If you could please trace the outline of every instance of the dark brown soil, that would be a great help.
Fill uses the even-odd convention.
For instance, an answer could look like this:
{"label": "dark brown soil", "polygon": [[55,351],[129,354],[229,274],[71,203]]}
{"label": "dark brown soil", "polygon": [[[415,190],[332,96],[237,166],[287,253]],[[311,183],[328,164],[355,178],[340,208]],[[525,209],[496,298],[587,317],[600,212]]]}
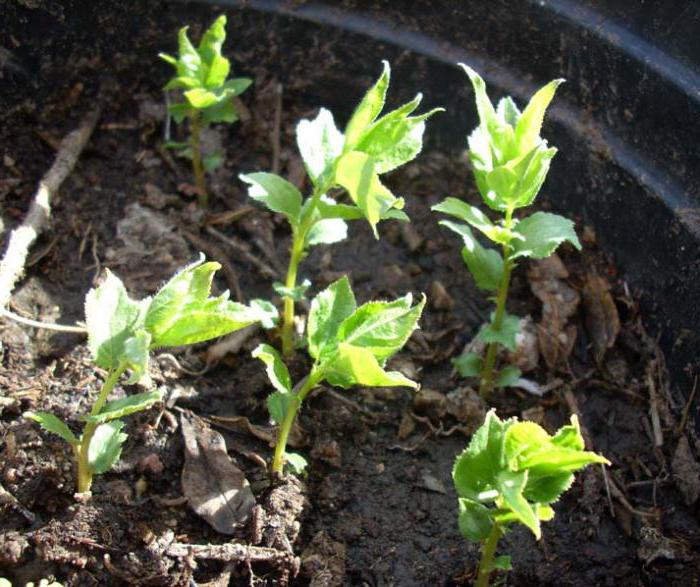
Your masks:
{"label": "dark brown soil", "polygon": [[[42,432],[20,415],[27,409],[51,411],[76,425],[102,382],[80,337],[33,330],[0,320],[0,451],[0,482],[6,491],[0,503],[0,574],[19,585],[51,576],[66,585],[204,585],[281,584],[290,571],[288,566],[221,563],[166,555],[166,538],[192,544],[258,543],[254,523],[230,537],[219,534],[182,502],[183,443],[177,410],[192,410],[224,435],[231,459],[243,469],[268,519],[284,529],[302,563],[293,585],[467,585],[473,577],[479,552],[458,534],[451,466],[474,426],[444,408],[447,395],[472,383],[455,377],[448,359],[459,354],[488,314],[491,305],[474,286],[460,258],[457,239],[438,226],[429,208],[448,194],[476,201],[468,168],[461,156],[428,150],[416,162],[386,180],[406,200],[412,228],[386,221],[376,242],[365,223],[353,223],[348,242],[312,250],[301,271],[313,281],[313,293],[343,273],[350,276],[360,301],[420,291],[433,293],[417,333],[395,362],[397,367],[414,374],[424,387],[418,400],[407,390],[354,390],[341,395],[320,391],[307,402],[300,421],[304,436],[299,449],[311,462],[302,486],[286,485],[273,500],[262,461],[271,457],[269,444],[216,417],[245,416],[253,425],[266,426],[265,398],[270,390],[262,368],[248,356],[258,341],[275,337],[260,332],[201,376],[186,375],[165,358],[153,360],[153,384],[165,387],[167,406],[127,418],[129,438],[116,469],[96,479],[90,503],[74,501],[72,457],[60,439]],[[4,164],[0,169],[0,199],[7,229],[22,221],[38,179],[53,161],[52,142],[78,123],[104,82],[104,117],[75,170],[53,202],[52,226],[35,245],[26,276],[13,296],[12,309],[33,318],[70,323],[81,319],[84,295],[108,266],[140,297],[152,292],[173,270],[202,251],[229,266],[217,288],[239,287],[246,298],[270,296],[272,277],[208,231],[194,205],[186,162],[176,161],[174,170],[159,152],[163,126],[158,117],[167,67],[143,58],[172,47],[176,29],[187,21],[196,36],[214,12],[176,8],[157,25],[146,19],[132,51],[86,61],[71,54],[49,100],[17,104],[2,129]],[[609,283],[622,326],[613,347],[594,358],[595,325],[583,303],[571,322],[578,335],[565,369],[553,373],[543,363],[526,377],[553,389],[540,398],[515,389],[496,393],[493,400],[501,416],[526,415],[554,430],[577,409],[593,447],[613,461],[606,478],[599,469],[587,469],[560,503],[539,544],[525,528],[513,529],[502,542],[500,551],[512,554],[514,571],[501,578],[511,585],[695,585],[699,572],[700,533],[696,508],[685,503],[676,459],[683,407],[671,402],[661,353],[644,331],[637,307],[612,259],[596,247],[594,234],[579,223],[586,251],[562,250],[570,285],[580,292],[593,272]],[[255,86],[242,97],[250,116],[232,127],[217,130],[227,153],[226,166],[212,177],[213,214],[245,210],[240,217],[214,225],[217,231],[246,243],[250,253],[279,273],[286,261],[289,234],[284,222],[248,202],[238,172],[271,169],[276,83],[283,82],[280,172],[291,177],[300,169],[293,138],[297,119],[314,114],[325,91],[313,85],[336,78],[347,105],[358,99],[372,76],[347,78],[333,58],[332,40],[309,42],[306,62],[315,60],[336,74],[287,71],[284,80],[273,77],[271,63],[282,54],[264,15],[232,11],[230,35],[237,70],[255,77]],[[539,321],[543,305],[531,292],[525,263],[514,278],[510,311]],[[654,447],[649,401],[651,385],[656,393],[664,436],[664,446]],[[203,365],[205,347],[177,355],[180,362],[196,370]],[[288,498],[302,510],[298,518],[272,505]],[[291,369],[297,380],[307,364],[301,352]],[[154,229],[153,218],[173,229]],[[136,390],[124,385],[117,394]]]}

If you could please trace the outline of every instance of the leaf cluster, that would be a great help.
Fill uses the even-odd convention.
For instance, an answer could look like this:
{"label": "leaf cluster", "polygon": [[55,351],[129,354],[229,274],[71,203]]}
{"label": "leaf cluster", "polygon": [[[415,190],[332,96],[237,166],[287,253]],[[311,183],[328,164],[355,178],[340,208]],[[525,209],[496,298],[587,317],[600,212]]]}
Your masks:
{"label": "leaf cluster", "polygon": [[[379,79],[367,92],[355,110],[343,133],[337,128],[332,113],[322,108],[315,120],[301,120],[296,129],[297,144],[313,188],[313,196],[305,200],[299,190],[285,179],[270,173],[253,173],[241,175],[241,179],[250,185],[249,195],[273,211],[285,215],[295,231],[304,231],[304,247],[322,243],[328,244],[342,240],[347,236],[347,220],[365,218],[378,238],[376,226],[381,219],[392,218],[407,220],[407,216],[402,212],[404,201],[392,193],[382,182],[380,176],[414,159],[421,151],[425,122],[437,109],[413,116],[423,97],[419,93],[413,100],[381,116],[389,86],[390,68],[388,62],[383,62],[384,69]],[[326,194],[333,189],[342,189],[349,195],[350,203],[340,203]]]}
{"label": "leaf cluster", "polygon": [[[414,306],[411,293],[393,301],[375,301],[366,303],[358,307],[347,277],[343,277],[329,286],[312,300],[307,325],[307,347],[314,363],[306,382],[306,388],[326,381],[332,385],[347,389],[355,385],[374,387],[404,386],[417,388],[417,384],[398,372],[385,370],[386,361],[402,348],[415,329],[425,304],[425,296]],[[276,391],[268,397],[268,407],[272,419],[279,424],[283,421],[292,402],[299,401],[287,368],[277,351],[269,345],[262,344],[253,351],[253,356],[265,362],[268,377]]]}
{"label": "leaf cluster", "polygon": [[182,90],[183,101],[169,105],[169,112],[178,123],[194,113],[198,113],[205,124],[221,122],[234,123],[238,117],[231,98],[244,92],[253,81],[248,78],[239,78],[227,79],[231,69],[230,61],[222,55],[222,47],[226,37],[225,27],[227,20],[225,15],[220,15],[202,37],[198,46],[194,47],[187,34],[188,27],[181,28],[178,34],[178,58],[164,53],[158,55],[175,68],[176,72],[173,78],[165,86],[165,90],[178,89]]}
{"label": "leaf cluster", "polygon": [[491,409],[482,425],[472,438],[467,449],[457,457],[453,470],[453,478],[459,499],[459,527],[464,536],[473,541],[480,541],[487,538],[495,524],[506,526],[514,522],[522,523],[530,529],[539,540],[541,533],[540,522],[551,520],[555,514],[551,506],[573,483],[575,472],[592,463],[610,464],[604,457],[584,449],[584,442],[576,415],[571,417],[571,424],[564,426],[552,437],[537,423],[527,421],[521,422],[514,418],[503,421]]}
{"label": "leaf cluster", "polygon": [[[135,383],[148,373],[149,352],[160,347],[194,344],[227,334],[257,322],[271,328],[278,311],[267,301],[253,300],[249,306],[230,301],[227,292],[217,297],[209,297],[213,276],[221,265],[201,259],[177,273],[153,297],[138,301],[131,299],[120,279],[110,272],[99,287],[92,289],[87,295],[85,304],[88,345],[96,365],[110,373],[111,386],[126,369],[132,371],[128,383]],[[130,414],[146,409],[162,399],[160,391],[156,390],[125,397],[107,404],[81,419],[94,427],[94,434],[88,440],[88,461],[92,474],[99,474],[109,470],[119,457],[122,445],[127,436],[122,432],[123,424],[120,419]],[[85,450],[80,440],[63,421],[52,414],[27,412],[26,416],[36,421],[46,430],[60,436],[77,450]]]}

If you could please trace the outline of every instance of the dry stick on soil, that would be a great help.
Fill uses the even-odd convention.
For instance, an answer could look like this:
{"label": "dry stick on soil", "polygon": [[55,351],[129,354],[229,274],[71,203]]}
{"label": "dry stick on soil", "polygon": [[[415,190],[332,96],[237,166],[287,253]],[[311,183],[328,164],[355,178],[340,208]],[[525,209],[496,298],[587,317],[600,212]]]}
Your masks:
{"label": "dry stick on soil", "polygon": [[165,553],[169,556],[180,558],[190,556],[197,558],[224,561],[249,561],[258,563],[263,562],[275,564],[291,563],[294,557],[287,552],[272,548],[261,547],[232,543],[228,543],[219,545],[213,544],[197,545],[181,543],[173,543],[167,549]]}
{"label": "dry stick on soil", "polygon": [[247,244],[240,241],[234,237],[225,235],[211,226],[207,226],[205,231],[228,245],[242,256],[243,259],[256,266],[264,276],[274,279],[280,279],[281,277],[279,272],[250,252],[250,248]]}
{"label": "dry stick on soil", "polygon": [[647,385],[649,393],[649,407],[654,436],[654,443],[657,448],[662,447],[664,442],[658,409],[658,404],[656,388],[654,380],[654,375],[657,365],[656,360],[651,360],[647,366],[646,373]]}
{"label": "dry stick on soil", "polygon": [[696,394],[698,381],[697,375],[694,380],[693,388],[683,410],[681,420],[677,429],[676,434],[679,435],[683,433],[689,417],[690,409],[693,403]]}
{"label": "dry stick on soil", "polygon": [[100,105],[87,114],[78,128],[66,136],[60,144],[54,163],[41,180],[28,214],[23,223],[11,233],[7,249],[5,255],[0,263],[0,309],[3,315],[10,318],[15,316],[5,310],[15,285],[24,270],[29,249],[48,222],[50,215],[50,200],[73,169],[82,151],[90,138],[101,113]]}

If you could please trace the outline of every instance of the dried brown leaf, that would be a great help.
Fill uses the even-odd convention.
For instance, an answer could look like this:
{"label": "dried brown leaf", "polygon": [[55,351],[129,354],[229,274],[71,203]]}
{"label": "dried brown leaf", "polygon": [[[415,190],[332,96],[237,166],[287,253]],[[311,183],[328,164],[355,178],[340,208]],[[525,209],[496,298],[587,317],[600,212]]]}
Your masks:
{"label": "dried brown leaf", "polygon": [[182,433],[185,445],[185,461],[182,472],[182,480],[183,494],[187,497],[190,507],[216,530],[223,534],[231,534],[248,519],[255,505],[255,498],[244,474],[232,461],[228,455],[225,442],[222,436],[197,417],[190,417],[183,413],[180,419]]}
{"label": "dried brown leaf", "polygon": [[607,350],[613,346],[620,331],[620,321],[617,308],[610,292],[610,284],[596,273],[589,273],[586,278],[586,282],[583,289],[583,300],[585,311],[585,321],[586,329],[593,343],[596,360],[600,361]]}
{"label": "dried brown leaf", "polygon": [[686,436],[682,436],[679,441],[675,451],[672,463],[673,476],[676,484],[684,497],[686,504],[690,506],[694,504],[700,496],[700,465],[695,459]]}

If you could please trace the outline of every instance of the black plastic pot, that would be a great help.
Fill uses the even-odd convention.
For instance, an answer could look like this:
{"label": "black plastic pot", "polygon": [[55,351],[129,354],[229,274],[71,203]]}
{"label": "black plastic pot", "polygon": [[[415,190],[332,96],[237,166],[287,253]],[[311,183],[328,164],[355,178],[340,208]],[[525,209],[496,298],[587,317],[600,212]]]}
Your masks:
{"label": "black plastic pot", "polygon": [[[263,11],[271,14],[265,35],[279,46],[278,77],[284,82],[291,63],[303,63],[306,44],[332,38],[337,66],[317,72],[311,62],[307,66],[316,100],[343,114],[351,110],[350,97],[358,94],[376,72],[380,57],[392,60],[396,78],[408,88],[422,87],[429,105],[445,105],[447,113],[435,118],[430,139],[436,148],[464,149],[466,134],[475,124],[465,77],[453,64],[463,60],[483,73],[493,94],[508,93],[523,101],[536,87],[557,76],[568,79],[555,100],[545,134],[560,150],[545,189],[555,208],[577,214],[594,227],[602,245],[613,254],[632,290],[641,292],[650,330],[660,337],[673,377],[677,401],[684,402],[700,363],[697,350],[700,339],[700,242],[700,35],[700,5],[682,0],[648,3],[631,0],[606,1],[604,8],[594,1],[559,0],[440,2],[353,1],[332,3],[261,0],[231,0],[214,3],[222,8],[245,8],[239,16]],[[6,0],[0,7],[5,23],[0,40],[2,72],[6,82],[0,98],[6,117],[22,99],[40,100],[64,81],[61,68],[48,65],[73,58],[87,47],[104,57],[115,51],[139,49],[130,45],[130,32],[150,21],[152,26],[168,7],[168,2],[106,3],[98,8],[92,2],[38,3],[39,8]]]}

